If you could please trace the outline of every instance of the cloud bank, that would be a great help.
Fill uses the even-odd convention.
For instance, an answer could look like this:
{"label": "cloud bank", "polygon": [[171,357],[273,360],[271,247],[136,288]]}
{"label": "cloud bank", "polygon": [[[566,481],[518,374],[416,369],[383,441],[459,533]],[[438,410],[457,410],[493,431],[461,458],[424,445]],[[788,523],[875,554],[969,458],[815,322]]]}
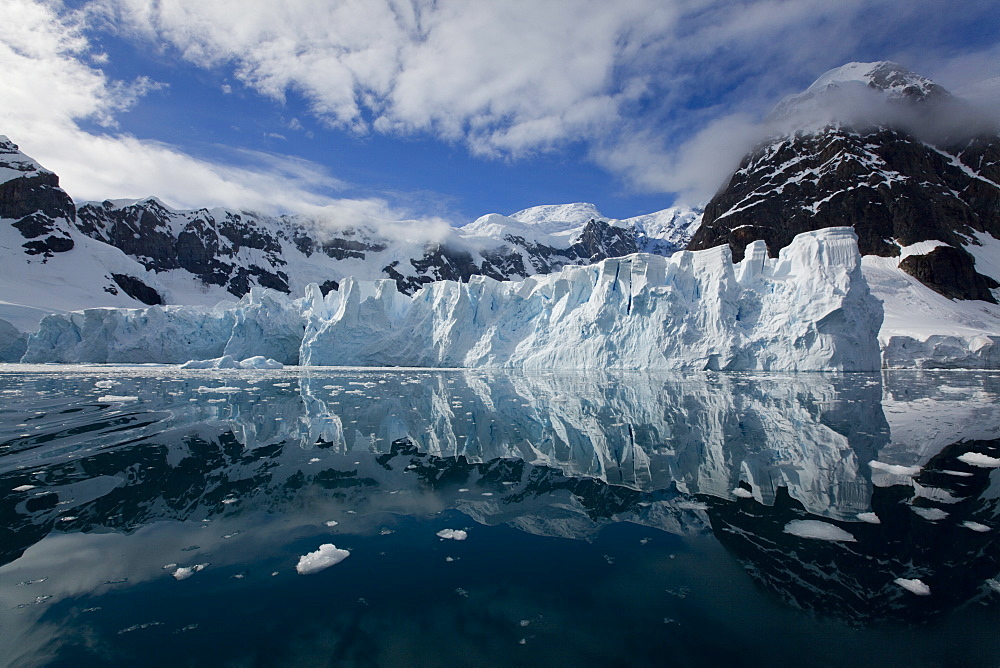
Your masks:
{"label": "cloud bank", "polygon": [[[6,110],[0,115],[4,130],[60,174],[75,196],[152,189],[180,206],[201,202],[294,210],[337,203],[338,180],[318,165],[267,155],[226,164],[207,163],[166,145],[115,133],[115,116],[137,105],[160,84],[151,80],[111,81],[100,69],[105,56],[91,46],[87,36],[108,32],[202,68],[226,72],[249,91],[282,104],[290,94],[305,100],[312,115],[333,132],[431,138],[457,144],[475,156],[518,161],[544,152],[577,151],[636,191],[679,194],[689,204],[710,196],[760,134],[760,120],[780,97],[805,88],[817,74],[853,59],[895,59],[924,74],[957,77],[963,85],[998,74],[996,43],[964,43],[951,32],[998,22],[993,2],[915,3],[902,0],[759,0],[737,3],[720,0],[545,0],[472,3],[462,0],[300,0],[289,4],[267,0],[91,0],[72,12],[54,0],[9,0],[12,23],[0,39],[0,65],[7,74],[0,82]],[[381,217],[406,216],[378,199],[351,201],[349,206]],[[81,120],[95,121],[108,130],[101,135],[80,131]],[[89,161],[64,158],[68,145]]]}

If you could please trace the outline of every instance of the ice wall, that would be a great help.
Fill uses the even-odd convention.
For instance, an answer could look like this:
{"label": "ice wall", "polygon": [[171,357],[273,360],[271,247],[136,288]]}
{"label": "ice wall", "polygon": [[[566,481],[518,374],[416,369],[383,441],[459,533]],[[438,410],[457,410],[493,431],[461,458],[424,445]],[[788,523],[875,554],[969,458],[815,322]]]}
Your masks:
{"label": "ice wall", "polygon": [[871,296],[861,271],[856,238],[851,228],[831,228],[799,235],[776,259],[768,258],[762,241],[749,245],[744,261],[734,265],[728,247],[677,254],[669,258],[642,253],[514,282],[500,282],[478,275],[466,283],[443,281],[427,285],[411,298],[399,293],[393,281],[346,281],[324,297],[316,285],[308,286],[305,298],[294,301],[271,291],[255,290],[236,305],[208,310],[184,306],[135,310],[95,309],[63,316],[50,316],[29,340],[25,362],[178,362],[231,355],[239,359],[259,354],[287,364],[379,366],[761,370],[876,370],[880,365],[877,334],[882,321],[881,303]]}

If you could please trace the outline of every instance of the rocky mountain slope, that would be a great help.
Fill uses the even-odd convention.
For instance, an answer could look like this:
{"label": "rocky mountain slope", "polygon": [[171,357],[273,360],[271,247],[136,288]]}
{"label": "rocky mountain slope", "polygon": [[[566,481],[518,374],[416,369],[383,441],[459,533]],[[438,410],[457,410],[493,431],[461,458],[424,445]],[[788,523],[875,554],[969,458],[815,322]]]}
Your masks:
{"label": "rocky mountain slope", "polygon": [[707,204],[702,225],[692,239],[690,249],[703,249],[728,242],[738,260],[749,242],[762,238],[773,256],[800,232],[842,225],[854,226],[863,255],[898,259],[898,267],[945,297],[995,302],[1000,274],[976,257],[990,241],[1000,237],[1000,136],[965,104],[938,85],[894,63],[852,63],[824,74],[806,92],[783,99],[770,118],[779,131],[748,154],[724,187]]}

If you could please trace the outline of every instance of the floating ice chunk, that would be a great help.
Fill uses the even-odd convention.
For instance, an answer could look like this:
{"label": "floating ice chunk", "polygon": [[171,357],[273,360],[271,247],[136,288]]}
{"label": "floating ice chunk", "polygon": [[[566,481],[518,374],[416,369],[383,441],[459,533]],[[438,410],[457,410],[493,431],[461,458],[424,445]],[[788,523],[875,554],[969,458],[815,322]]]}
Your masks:
{"label": "floating ice chunk", "polygon": [[995,592],[1000,593],[1000,581],[991,578],[986,580],[987,583]]}
{"label": "floating ice chunk", "polygon": [[921,596],[925,596],[930,595],[931,592],[929,587],[919,579],[895,578],[894,583],[915,594]]}
{"label": "floating ice chunk", "polygon": [[962,472],[951,470],[943,470],[942,473],[952,476],[959,477],[972,477],[974,474],[967,472]]}
{"label": "floating ice chunk", "polygon": [[443,529],[435,534],[442,539],[451,539],[461,541],[467,539],[467,532],[463,530]]}
{"label": "floating ice chunk", "polygon": [[349,550],[340,549],[332,544],[322,544],[317,551],[301,556],[297,564],[296,569],[299,574],[312,574],[320,571],[337,564],[347,558],[350,554]]}
{"label": "floating ice chunk", "polygon": [[739,487],[732,490],[733,495],[739,498],[749,499],[754,497],[751,491],[741,487]]}
{"label": "floating ice chunk", "polygon": [[947,512],[937,508],[927,508],[911,506],[911,510],[925,519],[932,521],[937,521],[945,518],[949,515]]}
{"label": "floating ice chunk", "polygon": [[862,521],[873,524],[881,524],[880,518],[873,512],[864,512],[857,514],[857,518]]}
{"label": "floating ice chunk", "polygon": [[22,485],[16,487],[11,490],[17,492],[23,492],[28,491],[35,488],[35,485],[26,484]]}
{"label": "floating ice chunk", "polygon": [[987,532],[991,530],[991,527],[974,521],[964,521],[961,526],[977,532]]}
{"label": "floating ice chunk", "polygon": [[190,360],[180,365],[181,369],[280,369],[285,368],[283,364],[273,359],[267,358],[263,356],[255,356],[239,361],[228,355],[225,355],[221,357],[202,360]]}
{"label": "floating ice chunk", "polygon": [[958,457],[959,460],[967,464],[983,468],[995,468],[1000,467],[1000,458],[995,458],[984,454],[973,452],[968,452]]}
{"label": "floating ice chunk", "polygon": [[334,527],[338,525],[340,523],[335,520],[330,520],[323,523],[328,527]]}
{"label": "floating ice chunk", "polygon": [[829,523],[816,520],[794,520],[785,525],[784,532],[803,538],[840,542],[857,542],[853,535],[837,526]]}
{"label": "floating ice chunk", "polygon": [[262,356],[255,356],[242,360],[239,364],[241,369],[284,369],[284,364],[273,359]]}
{"label": "floating ice chunk", "polygon": [[114,395],[105,395],[98,397],[97,402],[127,402],[138,401],[138,396]]}
{"label": "floating ice chunk", "polygon": [[195,389],[195,391],[199,393],[223,393],[228,394],[241,392],[241,388],[229,386],[211,387],[202,386]]}
{"label": "floating ice chunk", "polygon": [[920,473],[921,468],[917,466],[904,466],[885,463],[873,460],[869,462],[869,467],[873,469],[883,471],[894,475],[907,476],[915,476]]}
{"label": "floating ice chunk", "polygon": [[202,564],[198,564],[188,567],[181,567],[174,571],[173,577],[179,581],[191,577],[195,572],[199,572],[209,565],[207,562]]}

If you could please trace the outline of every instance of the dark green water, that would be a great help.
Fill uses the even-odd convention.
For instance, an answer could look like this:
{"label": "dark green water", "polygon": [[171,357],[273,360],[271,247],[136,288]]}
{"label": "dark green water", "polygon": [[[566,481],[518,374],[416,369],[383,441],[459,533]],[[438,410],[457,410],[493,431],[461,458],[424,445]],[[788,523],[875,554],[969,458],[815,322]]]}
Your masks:
{"label": "dark green water", "polygon": [[[1000,468],[1000,375],[970,372],[854,375],[685,374],[516,374],[398,370],[181,371],[174,368],[31,367],[0,365],[0,666],[104,666],[432,665],[925,666],[1000,665]],[[296,572],[300,559],[326,543],[350,552],[348,558],[313,574]],[[445,529],[466,531],[466,540],[440,538]]]}

